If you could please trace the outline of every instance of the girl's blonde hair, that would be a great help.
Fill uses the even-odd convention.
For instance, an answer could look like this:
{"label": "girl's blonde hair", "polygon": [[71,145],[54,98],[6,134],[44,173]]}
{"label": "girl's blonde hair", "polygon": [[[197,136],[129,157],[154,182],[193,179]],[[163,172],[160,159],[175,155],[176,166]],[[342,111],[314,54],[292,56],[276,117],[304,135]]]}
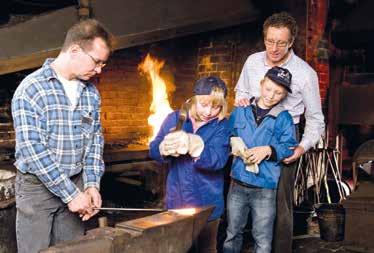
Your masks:
{"label": "girl's blonde hair", "polygon": [[188,104],[189,109],[190,117],[193,117],[195,119],[200,120],[199,116],[197,114],[196,110],[196,106],[197,102],[201,102],[203,101],[207,103],[212,103],[212,106],[221,106],[221,110],[219,114],[218,115],[218,119],[221,120],[225,118],[227,111],[227,102],[225,98],[225,94],[223,89],[219,87],[214,87],[210,95],[196,95],[189,99]]}

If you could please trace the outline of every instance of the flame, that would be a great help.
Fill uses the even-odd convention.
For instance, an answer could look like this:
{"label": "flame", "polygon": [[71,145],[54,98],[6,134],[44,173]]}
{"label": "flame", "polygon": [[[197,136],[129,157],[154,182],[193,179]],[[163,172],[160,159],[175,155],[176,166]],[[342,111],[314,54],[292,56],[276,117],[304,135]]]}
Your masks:
{"label": "flame", "polygon": [[195,214],[196,213],[196,209],[194,208],[186,208],[184,209],[171,209],[170,211],[177,213],[181,215],[185,215],[190,216]]}
{"label": "flame", "polygon": [[159,73],[161,69],[164,65],[165,61],[159,61],[148,54],[147,55],[143,62],[138,65],[138,70],[146,74],[151,81],[152,85],[152,95],[153,99],[150,108],[151,114],[148,118],[148,124],[152,126],[152,137],[150,137],[149,141],[153,140],[156,136],[164,120],[168,114],[172,112],[168,99],[167,88],[165,81],[161,77]]}

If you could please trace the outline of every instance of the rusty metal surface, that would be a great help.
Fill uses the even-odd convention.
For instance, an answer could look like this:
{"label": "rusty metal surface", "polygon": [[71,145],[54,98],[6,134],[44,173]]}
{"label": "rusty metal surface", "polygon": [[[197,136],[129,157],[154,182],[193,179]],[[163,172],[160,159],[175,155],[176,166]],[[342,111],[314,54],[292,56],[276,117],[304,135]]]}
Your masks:
{"label": "rusty metal surface", "polygon": [[360,182],[358,190],[352,193],[343,203],[344,208],[346,209],[345,226],[345,240],[344,240],[347,245],[351,245],[368,249],[374,251],[374,242],[373,238],[374,230],[374,182],[366,181],[368,182]]}
{"label": "rusty metal surface", "polygon": [[42,253],[90,252],[91,253],[121,252],[132,253],[180,253],[187,252],[192,245],[193,241],[205,225],[209,216],[215,207],[211,207],[197,208],[195,215],[183,215],[170,211],[157,214],[134,220],[119,223],[113,228],[109,227],[99,228],[89,231],[87,235],[74,241],[68,241],[42,251]]}

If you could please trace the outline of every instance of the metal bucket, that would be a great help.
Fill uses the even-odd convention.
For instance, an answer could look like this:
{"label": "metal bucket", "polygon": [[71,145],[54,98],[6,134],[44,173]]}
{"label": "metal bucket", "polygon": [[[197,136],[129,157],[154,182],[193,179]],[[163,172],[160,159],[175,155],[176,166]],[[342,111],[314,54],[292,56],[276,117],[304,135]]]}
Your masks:
{"label": "metal bucket", "polygon": [[293,228],[293,232],[295,236],[308,234],[308,226],[311,221],[314,210],[312,207],[306,206],[299,206],[294,208],[293,213],[293,221],[294,226]]}
{"label": "metal bucket", "polygon": [[16,173],[9,171],[0,169],[0,231],[0,253],[10,253],[17,252],[16,238],[15,223],[16,216],[15,197],[15,179]]}
{"label": "metal bucket", "polygon": [[320,236],[322,240],[334,242],[335,241],[341,241],[344,239],[345,219],[345,210],[343,206],[339,204],[334,203],[330,204],[317,204],[316,209],[318,220],[319,227],[320,231]]}

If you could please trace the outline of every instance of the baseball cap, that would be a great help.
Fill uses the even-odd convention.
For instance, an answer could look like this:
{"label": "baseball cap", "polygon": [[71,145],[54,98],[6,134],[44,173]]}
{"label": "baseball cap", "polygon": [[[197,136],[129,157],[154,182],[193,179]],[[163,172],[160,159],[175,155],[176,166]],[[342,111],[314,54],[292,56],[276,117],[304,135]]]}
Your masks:
{"label": "baseball cap", "polygon": [[224,93],[224,97],[228,96],[227,95],[227,89],[226,85],[224,81],[218,77],[212,76],[208,76],[210,77],[203,77],[198,80],[195,85],[194,90],[193,90],[195,95],[210,95],[214,87],[217,87],[222,89]]}
{"label": "baseball cap", "polygon": [[266,72],[265,77],[267,77],[269,78],[273,81],[282,86],[290,93],[292,93],[291,86],[292,75],[289,71],[288,69],[276,66],[274,67],[273,67]]}

